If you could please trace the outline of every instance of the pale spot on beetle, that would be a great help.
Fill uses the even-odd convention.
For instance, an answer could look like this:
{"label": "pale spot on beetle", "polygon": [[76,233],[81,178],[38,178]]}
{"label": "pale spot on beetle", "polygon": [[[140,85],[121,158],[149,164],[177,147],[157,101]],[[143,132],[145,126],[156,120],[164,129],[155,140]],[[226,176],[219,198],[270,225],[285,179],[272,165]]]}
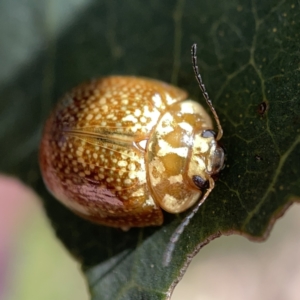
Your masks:
{"label": "pale spot on beetle", "polygon": [[128,177],[131,179],[135,179],[137,177],[137,173],[135,172],[131,172],[133,171],[129,172]]}
{"label": "pale spot on beetle", "polygon": [[174,103],[174,100],[168,93],[166,96],[166,101],[169,106],[171,104]]}
{"label": "pale spot on beetle", "polygon": [[141,110],[140,109],[136,109],[134,112],[134,116],[137,117],[139,117],[141,114]]}
{"label": "pale spot on beetle", "polygon": [[126,169],[120,169],[118,172],[119,176],[123,176],[126,171],[124,170]]}
{"label": "pale spot on beetle", "polygon": [[84,163],[84,159],[82,157],[78,157],[77,160],[78,163]]}
{"label": "pale spot on beetle", "polygon": [[135,126],[133,127],[130,128],[130,129],[133,133],[137,132],[137,127]]}
{"label": "pale spot on beetle", "polygon": [[144,190],[145,189],[141,188],[132,193],[132,197],[142,197],[144,194]]}
{"label": "pale spot on beetle", "polygon": [[147,121],[147,119],[143,116],[141,117],[139,118],[141,119],[139,119],[141,123],[146,123]]}
{"label": "pale spot on beetle", "polygon": [[134,163],[130,163],[128,166],[128,168],[130,171],[134,171],[136,169],[136,165]]}
{"label": "pale spot on beetle", "polygon": [[170,144],[165,141],[161,139],[158,142],[160,149],[157,153],[157,156],[161,157],[166,155],[170,153],[174,153],[181,157],[187,157],[188,151],[188,147],[179,147],[175,148],[171,146],[170,145]]}
{"label": "pale spot on beetle", "polygon": [[69,179],[67,179],[66,182],[66,184],[70,185],[71,183],[72,185],[72,181]]}
{"label": "pale spot on beetle", "polygon": [[171,185],[172,184],[177,183],[181,183],[183,182],[183,178],[182,174],[178,174],[180,175],[170,176],[168,179]]}
{"label": "pale spot on beetle", "polygon": [[[150,118],[152,116],[153,112],[154,111],[150,111],[148,105],[145,105],[144,107],[143,116]],[[159,115],[161,114],[159,113],[158,113]]]}
{"label": "pale spot on beetle", "polygon": [[122,118],[122,121],[127,122],[125,121],[130,121],[134,123],[138,122],[137,121],[137,120],[133,115],[129,115],[127,116]]}
{"label": "pale spot on beetle", "polygon": [[126,167],[128,163],[126,162],[128,161],[125,161],[121,160],[123,161],[118,161],[118,166],[121,167]]}
{"label": "pale spot on beetle", "polygon": [[189,101],[185,102],[184,101],[181,105],[180,113],[181,112],[183,114],[194,114],[194,110],[193,106],[195,106]]}
{"label": "pale spot on beetle", "polygon": [[61,141],[60,142],[59,140],[58,145],[60,148],[62,147],[64,143]]}
{"label": "pale spot on beetle", "polygon": [[153,198],[152,199],[151,195],[148,196],[150,197],[146,199],[146,204],[149,205],[153,205],[155,202]]}
{"label": "pale spot on beetle", "polygon": [[137,123],[131,128],[133,132],[137,132],[137,131],[141,130],[142,126],[140,123]]}
{"label": "pale spot on beetle", "polygon": [[160,95],[157,93],[155,93],[152,97],[152,101],[153,101],[155,106],[159,108],[160,108],[162,104],[162,100]]}
{"label": "pale spot on beetle", "polygon": [[204,138],[200,135],[195,135],[194,140],[194,148],[199,150],[200,153],[206,153],[209,149],[209,142],[214,138]]}
{"label": "pale spot on beetle", "polygon": [[94,113],[100,112],[98,111],[100,110],[99,107],[95,107],[93,111],[94,111]]}
{"label": "pale spot on beetle", "polygon": [[83,152],[82,152],[78,150],[76,152],[77,157],[78,156],[82,156]]}
{"label": "pale spot on beetle", "polygon": [[129,185],[132,183],[132,180],[127,178],[127,179],[124,180],[124,184]]}
{"label": "pale spot on beetle", "polygon": [[149,121],[145,124],[142,126],[145,126],[148,131],[152,130],[155,125],[156,125],[158,120],[160,116],[160,112],[155,110],[156,111],[152,111],[154,112],[148,114],[144,114],[144,116],[148,118]]}
{"label": "pale spot on beetle", "polygon": [[179,200],[173,196],[168,194],[165,194],[162,200],[163,203],[165,203],[165,205],[169,207],[178,206],[178,204]]}
{"label": "pale spot on beetle", "polygon": [[202,170],[206,170],[207,167],[205,163],[201,157],[197,156],[194,157],[194,158],[197,162],[198,167],[199,171]]}
{"label": "pale spot on beetle", "polygon": [[186,122],[180,122],[182,123],[178,123],[179,127],[188,132],[192,132],[193,131],[193,127],[189,124]]}
{"label": "pale spot on beetle", "polygon": [[102,105],[106,104],[106,100],[107,102],[106,98],[102,98],[97,102],[100,102],[98,103]]}
{"label": "pale spot on beetle", "polygon": [[154,160],[150,162],[149,167],[149,174],[151,179],[151,183],[154,187],[155,186],[160,183],[162,179],[162,175],[165,171],[165,167],[163,163],[157,158],[154,159]]}

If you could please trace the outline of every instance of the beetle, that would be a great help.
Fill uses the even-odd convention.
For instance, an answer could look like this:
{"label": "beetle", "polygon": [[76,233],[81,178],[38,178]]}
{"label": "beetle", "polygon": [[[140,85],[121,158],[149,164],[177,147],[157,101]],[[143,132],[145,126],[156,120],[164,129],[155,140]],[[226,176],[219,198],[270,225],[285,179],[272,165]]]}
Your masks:
{"label": "beetle", "polygon": [[198,70],[195,43],[192,47],[192,60],[196,79],[216,122],[218,130],[217,135],[213,130],[212,120],[204,108],[196,102],[187,99],[187,94],[184,90],[157,80],[128,76],[110,76],[83,83],[66,94],[58,103],[46,122],[40,146],[39,161],[44,182],[51,193],[60,201],[78,215],[95,223],[126,229],[133,227],[158,226],[163,223],[163,210],[172,213],[179,213],[195,207],[172,237],[173,241],[177,239],[189,221],[214,188],[214,177],[224,166],[224,152],[218,141],[222,138],[223,131],[219,119],[206,90]]}

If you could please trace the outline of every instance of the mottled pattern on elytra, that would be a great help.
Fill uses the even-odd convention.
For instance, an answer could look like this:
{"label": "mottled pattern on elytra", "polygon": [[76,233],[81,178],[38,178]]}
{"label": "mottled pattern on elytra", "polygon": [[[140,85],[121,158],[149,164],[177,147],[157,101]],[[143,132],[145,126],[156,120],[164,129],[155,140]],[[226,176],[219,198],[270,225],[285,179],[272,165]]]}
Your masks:
{"label": "mottled pattern on elytra", "polygon": [[60,200],[78,214],[95,222],[116,227],[158,225],[162,224],[163,218],[160,208],[151,197],[147,184],[145,158],[146,144],[152,129],[168,106],[186,98],[186,92],[159,81],[130,77],[121,77],[115,76],[92,81],[79,86],[66,95],[59,103],[46,124],[41,145],[40,162],[44,180],[50,191]]}

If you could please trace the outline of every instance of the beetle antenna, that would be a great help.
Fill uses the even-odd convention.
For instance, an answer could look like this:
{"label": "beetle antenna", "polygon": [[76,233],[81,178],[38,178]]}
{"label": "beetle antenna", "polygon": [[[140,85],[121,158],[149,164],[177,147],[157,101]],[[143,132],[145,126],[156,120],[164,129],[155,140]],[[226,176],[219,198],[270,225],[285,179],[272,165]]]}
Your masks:
{"label": "beetle antenna", "polygon": [[209,187],[202,198],[201,199],[193,209],[183,220],[172,235],[165,251],[163,259],[163,266],[167,267],[171,261],[175,246],[179,238],[183,232],[185,228],[190,222],[201,206],[205,201],[213,189],[215,184],[214,180],[211,178],[209,178]]}
{"label": "beetle antenna", "polygon": [[223,135],[223,130],[219,120],[219,118],[206,90],[205,85],[203,84],[201,75],[200,75],[198,66],[197,61],[197,53],[196,55],[197,49],[197,45],[196,43],[192,45],[191,51],[192,59],[192,63],[195,75],[196,78],[203,95],[210,109],[214,116],[214,118],[217,124],[218,132],[216,139],[217,141],[220,140]]}

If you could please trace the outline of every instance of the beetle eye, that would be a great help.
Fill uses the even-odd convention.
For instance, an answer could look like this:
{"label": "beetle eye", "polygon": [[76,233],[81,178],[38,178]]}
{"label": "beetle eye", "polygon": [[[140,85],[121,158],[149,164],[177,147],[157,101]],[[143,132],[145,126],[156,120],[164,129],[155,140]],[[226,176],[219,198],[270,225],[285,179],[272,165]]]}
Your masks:
{"label": "beetle eye", "polygon": [[204,179],[200,176],[198,175],[194,175],[192,178],[192,179],[194,183],[200,190],[208,188],[208,181]]}
{"label": "beetle eye", "polygon": [[224,156],[224,151],[223,147],[222,147],[218,145],[215,150],[214,153],[212,161],[212,173],[215,174],[219,172],[219,171],[223,169],[224,165],[224,160],[225,154]]}
{"label": "beetle eye", "polygon": [[203,130],[202,137],[204,138],[208,138],[215,137],[216,135],[216,133],[212,130],[205,130],[204,132]]}

